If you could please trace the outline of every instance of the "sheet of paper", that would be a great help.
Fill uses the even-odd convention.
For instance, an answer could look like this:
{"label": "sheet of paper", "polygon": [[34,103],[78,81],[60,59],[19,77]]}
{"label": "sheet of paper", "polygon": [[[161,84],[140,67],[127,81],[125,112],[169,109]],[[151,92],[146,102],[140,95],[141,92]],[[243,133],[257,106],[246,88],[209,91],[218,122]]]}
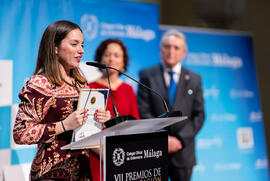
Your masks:
{"label": "sheet of paper", "polygon": [[88,119],[87,119],[85,124],[78,128],[73,131],[73,136],[72,141],[74,142],[80,140],[84,138],[92,135],[101,131],[102,127],[101,123],[97,122],[94,118],[94,114],[97,108],[98,109],[105,109],[107,101],[108,93],[109,89],[81,89],[80,91],[80,95],[79,97],[77,110],[79,110],[85,108],[89,110],[88,115],[89,113]]}

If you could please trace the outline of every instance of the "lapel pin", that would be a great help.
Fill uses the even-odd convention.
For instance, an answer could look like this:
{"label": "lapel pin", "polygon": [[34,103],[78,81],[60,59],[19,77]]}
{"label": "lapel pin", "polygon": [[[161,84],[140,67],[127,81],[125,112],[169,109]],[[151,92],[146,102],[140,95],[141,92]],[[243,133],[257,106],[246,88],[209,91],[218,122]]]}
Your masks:
{"label": "lapel pin", "polygon": [[193,90],[191,89],[189,89],[188,92],[189,95],[192,95],[193,94]]}

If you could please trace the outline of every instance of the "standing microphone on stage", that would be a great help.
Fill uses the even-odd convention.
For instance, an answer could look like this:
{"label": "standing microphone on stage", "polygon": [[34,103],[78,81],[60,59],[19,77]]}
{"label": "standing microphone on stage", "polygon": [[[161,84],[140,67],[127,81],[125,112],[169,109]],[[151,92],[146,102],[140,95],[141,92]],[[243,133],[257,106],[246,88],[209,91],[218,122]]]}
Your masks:
{"label": "standing microphone on stage", "polygon": [[[150,91],[154,93],[160,97],[163,103],[164,107],[166,111],[165,113],[159,116],[160,118],[169,117],[182,116],[182,115],[181,111],[169,111],[167,104],[164,98],[157,92],[149,87],[145,85],[133,78],[121,71],[113,67],[107,66],[104,64],[93,62],[86,62],[86,65],[88,65],[96,67],[102,69],[106,69],[107,75],[107,77],[109,76],[107,71],[109,70],[107,69],[112,69],[119,72],[120,73],[124,75],[130,79],[134,81]],[[113,102],[113,107],[117,107],[114,104]],[[109,78],[108,77],[108,82],[109,82]],[[105,125],[107,128],[106,124],[105,122]],[[125,116],[124,119],[126,119]],[[108,122],[111,120],[107,121]],[[110,86],[110,82],[109,85]],[[110,89],[110,87],[108,88]]]}
{"label": "standing microphone on stage", "polygon": [[113,98],[111,90],[110,80],[108,70],[109,69],[105,68],[106,69],[106,73],[109,87],[109,91],[112,102],[113,108],[114,113],[116,117],[119,117],[119,114],[116,106],[113,100]]}

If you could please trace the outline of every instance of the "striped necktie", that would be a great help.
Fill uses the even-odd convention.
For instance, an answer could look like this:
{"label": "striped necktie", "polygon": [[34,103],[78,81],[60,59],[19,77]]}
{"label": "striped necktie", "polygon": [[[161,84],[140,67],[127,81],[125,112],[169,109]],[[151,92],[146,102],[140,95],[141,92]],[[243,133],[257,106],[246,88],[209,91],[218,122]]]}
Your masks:
{"label": "striped necktie", "polygon": [[176,82],[174,81],[173,76],[175,72],[171,71],[169,72],[168,72],[170,76],[170,82],[169,89],[169,93],[171,105],[173,105],[176,92],[177,86]]}

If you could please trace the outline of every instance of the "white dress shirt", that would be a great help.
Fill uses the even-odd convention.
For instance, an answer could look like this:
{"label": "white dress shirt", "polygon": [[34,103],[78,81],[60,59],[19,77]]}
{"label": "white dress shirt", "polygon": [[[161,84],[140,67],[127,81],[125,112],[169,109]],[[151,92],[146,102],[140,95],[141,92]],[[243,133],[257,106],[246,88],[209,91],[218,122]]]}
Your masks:
{"label": "white dress shirt", "polygon": [[167,67],[166,67],[165,63],[162,62],[162,65],[164,69],[164,73],[163,74],[165,82],[167,87],[169,87],[170,83],[170,79],[171,79],[169,72],[172,71],[174,72],[173,77],[174,80],[176,84],[178,84],[181,72],[181,66],[182,66],[180,62],[177,64],[171,69],[170,69]]}

